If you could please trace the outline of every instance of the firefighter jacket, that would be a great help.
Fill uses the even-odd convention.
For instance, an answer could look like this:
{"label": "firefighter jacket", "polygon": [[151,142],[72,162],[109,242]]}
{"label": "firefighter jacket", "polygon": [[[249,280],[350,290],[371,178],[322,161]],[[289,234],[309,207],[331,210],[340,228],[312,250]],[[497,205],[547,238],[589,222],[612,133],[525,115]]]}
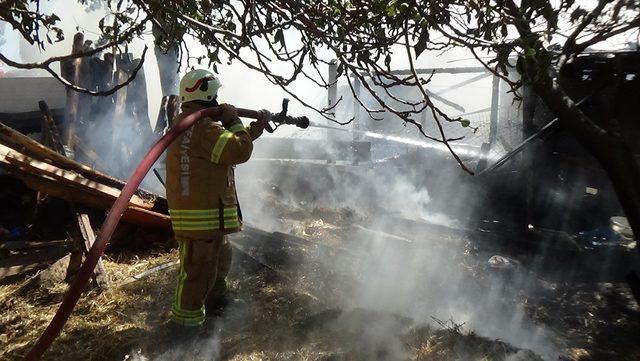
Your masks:
{"label": "firefighter jacket", "polygon": [[[200,120],[175,140],[168,148],[166,160],[167,173],[166,178],[166,189],[170,215],[176,239],[183,240],[210,240],[218,236],[240,231],[242,226],[242,218],[236,192],[234,176],[234,165],[246,162],[252,153],[253,146],[252,142],[262,133],[262,128],[255,123],[246,128],[238,119],[225,129],[221,124],[208,117]],[[174,124],[190,114],[205,107],[193,103],[184,103],[181,112],[174,120]]]}

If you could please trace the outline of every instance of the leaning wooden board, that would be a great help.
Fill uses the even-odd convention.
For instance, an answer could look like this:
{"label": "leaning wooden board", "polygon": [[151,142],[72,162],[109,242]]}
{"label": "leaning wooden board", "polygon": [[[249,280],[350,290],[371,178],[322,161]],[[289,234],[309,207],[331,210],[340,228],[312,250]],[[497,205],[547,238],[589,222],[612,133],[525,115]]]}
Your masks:
{"label": "leaning wooden board", "polygon": [[[0,144],[0,166],[4,168],[21,179],[32,189],[63,199],[96,208],[108,210],[119,195],[120,190],[97,181],[90,180],[75,172],[63,169],[27,156],[16,150]],[[163,229],[170,229],[170,216],[152,210],[154,203],[135,195],[131,201],[129,207],[123,216],[124,221],[142,226]]]}

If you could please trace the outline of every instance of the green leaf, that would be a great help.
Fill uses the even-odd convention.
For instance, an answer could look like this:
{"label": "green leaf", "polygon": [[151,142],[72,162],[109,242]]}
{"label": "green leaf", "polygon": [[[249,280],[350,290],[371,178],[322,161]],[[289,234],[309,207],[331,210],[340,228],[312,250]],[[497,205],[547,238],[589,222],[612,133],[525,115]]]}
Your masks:
{"label": "green leaf", "polygon": [[394,17],[397,13],[398,12],[396,6],[397,0],[392,0],[389,4],[386,9],[386,12],[389,17]]}
{"label": "green leaf", "polygon": [[422,52],[426,49],[428,41],[429,41],[429,31],[427,28],[423,28],[422,31],[414,48],[416,54],[416,58],[418,58]]}
{"label": "green leaf", "polygon": [[274,41],[275,41],[281,44],[281,48],[285,46],[285,41],[283,31],[282,29],[278,29],[275,34],[274,37]]}

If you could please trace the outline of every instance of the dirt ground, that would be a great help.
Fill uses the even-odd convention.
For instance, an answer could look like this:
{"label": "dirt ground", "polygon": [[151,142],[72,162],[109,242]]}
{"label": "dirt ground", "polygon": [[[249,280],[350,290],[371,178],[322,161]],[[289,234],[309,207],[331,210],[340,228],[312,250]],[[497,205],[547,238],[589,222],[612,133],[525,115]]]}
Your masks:
{"label": "dirt ground", "polygon": [[[222,317],[208,319],[207,333],[191,342],[177,343],[166,327],[176,276],[176,267],[171,267],[127,285],[120,285],[126,278],[177,258],[177,251],[149,250],[135,254],[122,251],[110,251],[104,262],[111,286],[107,291],[88,290],[83,296],[62,333],[42,359],[49,360],[326,360],[540,360],[544,357],[535,351],[519,348],[499,339],[482,337],[457,320],[436,313],[428,317],[407,317],[403,312],[357,306],[345,307],[345,294],[352,286],[350,277],[359,278],[348,267],[363,256],[353,237],[353,223],[366,224],[366,219],[350,209],[313,209],[281,212],[282,228],[305,239],[308,243],[284,242],[277,237],[268,238],[247,232],[233,239],[246,253],[235,251],[230,283],[233,302]],[[640,312],[622,283],[602,282],[565,283],[530,276],[528,291],[510,290],[504,304],[517,302],[526,312],[526,317],[552,331],[555,339],[549,341],[565,360],[640,360]],[[54,284],[36,288],[30,287],[30,279],[24,279],[12,284],[0,286],[0,360],[18,360],[25,354],[52,317],[65,291],[65,284]],[[482,290],[487,277],[486,255],[459,235],[439,238],[440,244],[455,243],[465,244],[460,254],[450,256],[464,271],[464,278]],[[343,260],[344,268],[327,266],[326,258]],[[398,234],[392,242],[400,242],[412,234]],[[429,285],[436,293],[443,285]],[[499,276],[509,280],[516,275]]]}

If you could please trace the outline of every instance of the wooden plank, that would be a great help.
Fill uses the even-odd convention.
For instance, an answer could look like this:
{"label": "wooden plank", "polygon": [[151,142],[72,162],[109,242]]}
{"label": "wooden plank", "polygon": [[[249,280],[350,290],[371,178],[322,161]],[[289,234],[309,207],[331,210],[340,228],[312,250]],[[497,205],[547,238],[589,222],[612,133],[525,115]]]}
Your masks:
{"label": "wooden plank", "polygon": [[[86,192],[114,199],[119,196],[121,190],[85,178],[77,173],[65,170],[41,161],[36,160],[17,151],[0,144],[0,165],[10,169],[19,169],[25,172],[48,177],[84,190]],[[153,208],[154,204],[146,201],[135,194],[131,199],[130,204],[143,208],[149,209]]]}
{"label": "wooden plank", "polygon": [[[129,114],[127,114],[127,97],[129,90],[128,86],[118,90],[115,94],[114,114],[112,123],[113,125],[113,131],[111,135],[111,142],[112,152],[114,152],[124,146],[119,144],[121,137],[124,128],[129,125],[125,123],[125,119],[129,120]],[[118,83],[124,83],[128,78],[129,71],[131,68],[131,54],[129,53],[118,55],[115,62],[116,68],[115,77]]]}
{"label": "wooden plank", "polygon": [[154,128],[154,134],[162,135],[167,128],[169,124],[167,114],[167,110],[168,96],[162,96],[161,102],[159,111]]}
{"label": "wooden plank", "polygon": [[[77,221],[84,243],[84,249],[87,254],[94,244],[96,238],[88,216],[86,213],[80,213],[76,212],[76,217]],[[103,288],[107,287],[107,281],[105,275],[105,270],[104,265],[101,258],[100,258],[94,269],[93,274],[94,281],[98,287]]]}
{"label": "wooden plank", "polygon": [[0,143],[19,151],[36,159],[50,163],[64,169],[76,172],[86,178],[120,189],[124,188],[124,182],[115,178],[97,171],[85,165],[72,160],[46,147],[34,140],[26,136],[3,124],[0,119]]}
{"label": "wooden plank", "polygon": [[0,279],[30,271],[31,270],[43,267],[61,258],[67,254],[69,250],[62,248],[52,248],[38,252],[34,252],[28,255],[22,256],[17,256],[9,257],[0,261]]}
{"label": "wooden plank", "polygon": [[[148,114],[149,107],[147,95],[146,79],[144,65],[139,70],[135,78],[128,87],[130,90],[127,94],[127,103],[132,109],[133,117],[136,124],[135,128],[136,128],[142,138],[141,141],[148,140],[153,135],[153,131]],[[127,77],[131,76],[132,70],[139,65],[141,59],[134,59],[131,64],[131,68],[127,73]]]}
{"label": "wooden plank", "polygon": [[169,126],[171,126],[174,118],[179,114],[181,105],[180,97],[176,95],[170,95],[168,100],[167,107],[167,119]]}
{"label": "wooden plank", "polygon": [[[46,267],[49,264],[47,263],[38,262],[36,263],[21,265],[14,266],[0,267],[0,279],[28,272],[37,269]],[[53,263],[53,259],[52,261],[49,263]]]}
{"label": "wooden plank", "polygon": [[[31,188],[65,200],[105,210],[109,209],[120,193],[120,190],[95,182],[86,179],[76,173],[70,172],[45,163],[36,161],[0,144],[0,165],[19,177]],[[151,210],[155,204],[143,200],[136,196],[123,216],[123,220],[139,225],[162,229],[170,229],[170,220],[168,215]]]}
{"label": "wooden plank", "polygon": [[[65,112],[65,120],[64,143],[73,149],[73,136],[75,132],[76,125],[79,121],[79,115],[81,103],[81,94],[71,89],[66,89],[67,97]],[[63,77],[68,81],[74,85],[83,86],[81,79],[83,67],[85,63],[84,58],[76,58],[68,61],[62,64],[61,72]],[[84,35],[79,32],[74,35],[71,53],[74,54],[84,50]]]}
{"label": "wooden plank", "polygon": [[[84,192],[82,188],[74,187],[74,184],[65,184],[44,176],[39,176],[24,172],[17,170],[12,170],[13,174],[25,182],[27,186],[37,191],[41,191],[51,196],[70,201],[90,207],[106,210],[110,209],[115,199],[112,197]],[[149,228],[167,230],[171,230],[171,223],[168,215],[150,210],[130,205],[123,215],[122,220],[129,223]]]}
{"label": "wooden plank", "polygon": [[461,112],[465,112],[466,111],[464,107],[439,95],[438,94],[427,91],[429,97],[442,103],[456,110]]}
{"label": "wooden plank", "polygon": [[[85,254],[88,254],[95,240],[95,236],[87,213],[79,213],[76,209],[74,202],[68,202],[78,225],[82,240],[78,240],[79,245],[78,249],[83,249]],[[55,151],[62,155],[66,154],[60,138],[60,134],[55,126],[47,105],[44,101],[40,101],[39,106],[43,114],[44,123],[43,130],[45,128],[47,137],[45,141],[50,144]],[[93,282],[97,287],[104,288],[108,285],[104,276],[104,267],[101,257],[93,271]],[[69,269],[78,269],[81,265],[82,257],[71,257],[69,262],[77,261],[76,265],[70,264]],[[77,138],[75,135],[72,136]]]}
{"label": "wooden plank", "polygon": [[38,104],[43,118],[43,126],[42,128],[43,138],[47,140],[50,144],[50,148],[55,151],[62,155],[65,155],[65,151],[56,126],[53,116],[47,104],[44,100],[40,100]]}

